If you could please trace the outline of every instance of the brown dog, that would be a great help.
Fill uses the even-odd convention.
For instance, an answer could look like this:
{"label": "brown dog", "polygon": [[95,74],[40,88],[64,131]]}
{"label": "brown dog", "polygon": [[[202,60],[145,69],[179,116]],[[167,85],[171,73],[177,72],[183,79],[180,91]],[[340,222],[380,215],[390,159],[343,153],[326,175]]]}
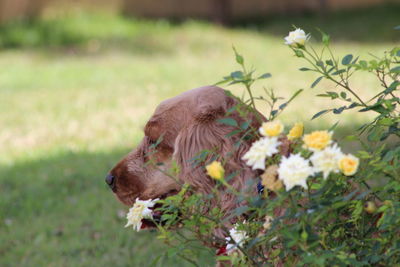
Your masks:
{"label": "brown dog", "polygon": [[[239,127],[219,123],[218,119],[228,117],[235,119],[239,126],[246,122],[250,123],[248,128],[257,131],[264,119],[261,114],[257,119],[253,112],[240,112],[231,109],[239,104],[238,100],[227,94],[223,89],[213,86],[208,86],[190,90],[161,103],[147,123],[144,129],[145,136],[136,149],[131,152],[112,169],[107,177],[106,181],[121,202],[127,205],[132,205],[137,197],[142,200],[164,198],[179,191],[182,183],[188,183],[198,192],[209,193],[215,185],[215,181],[206,175],[204,164],[194,165],[192,159],[202,151],[206,149],[215,151],[215,155],[219,155],[226,159],[224,166],[227,175],[237,171],[237,175],[228,182],[237,190],[241,191],[244,187],[247,179],[253,179],[258,175],[240,159],[249,148],[254,139],[243,138],[243,133],[227,137],[227,135]],[[224,210],[232,209],[238,205],[231,194],[222,193],[219,205]],[[180,169],[179,178],[180,184],[164,173],[171,167],[173,160],[177,163]],[[154,144],[162,136],[162,141],[157,145],[157,149],[153,151]],[[150,161],[163,164],[145,164]],[[210,154],[205,161],[212,159]],[[257,191],[254,187],[255,195]]]}

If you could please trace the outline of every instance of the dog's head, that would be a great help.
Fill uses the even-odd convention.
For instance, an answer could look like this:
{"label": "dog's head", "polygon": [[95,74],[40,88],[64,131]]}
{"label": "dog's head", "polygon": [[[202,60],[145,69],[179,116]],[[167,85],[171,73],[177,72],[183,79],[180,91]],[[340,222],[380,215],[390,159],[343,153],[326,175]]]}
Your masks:
{"label": "dog's head", "polygon": [[[224,166],[227,172],[239,171],[239,174],[229,182],[236,188],[243,186],[245,177],[254,177],[253,173],[240,159],[250,146],[251,140],[242,140],[240,135],[229,135],[236,127],[218,122],[218,118],[222,118],[239,103],[235,98],[228,96],[223,89],[212,86],[193,89],[161,103],[145,126],[144,131],[145,136],[136,149],[131,152],[112,169],[106,179],[107,182],[120,201],[127,205],[132,205],[136,198],[144,200],[148,199],[163,198],[179,191],[182,183],[188,183],[196,190],[202,192],[208,192],[215,186],[215,181],[205,175],[204,165],[197,165],[190,161],[204,149],[215,151],[215,155],[221,155],[230,158]],[[239,125],[249,121],[249,128],[258,129],[260,123],[251,112],[240,115],[237,111],[230,112],[229,116],[235,119]],[[180,170],[178,182],[166,174],[173,161],[178,165]],[[229,198],[224,200],[229,203]]]}

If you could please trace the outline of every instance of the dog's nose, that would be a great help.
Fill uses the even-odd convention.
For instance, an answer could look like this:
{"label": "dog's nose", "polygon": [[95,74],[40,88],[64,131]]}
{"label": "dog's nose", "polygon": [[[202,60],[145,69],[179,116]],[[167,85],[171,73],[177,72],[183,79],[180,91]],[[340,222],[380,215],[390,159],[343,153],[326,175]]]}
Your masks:
{"label": "dog's nose", "polygon": [[115,178],[112,174],[108,174],[105,179],[105,181],[111,189],[113,189],[115,185]]}

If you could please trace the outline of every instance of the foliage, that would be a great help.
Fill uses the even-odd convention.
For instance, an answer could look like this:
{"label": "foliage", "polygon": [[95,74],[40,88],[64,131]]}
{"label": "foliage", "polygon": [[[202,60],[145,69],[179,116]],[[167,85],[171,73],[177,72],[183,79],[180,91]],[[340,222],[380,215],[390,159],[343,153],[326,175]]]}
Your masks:
{"label": "foliage", "polygon": [[[320,75],[310,86],[314,88],[324,79],[334,83],[336,90],[323,93],[318,96],[342,100],[345,105],[320,111],[313,116],[313,120],[329,112],[339,115],[345,111],[372,112],[378,115],[360,128],[356,134],[349,136],[350,140],[361,142],[363,149],[356,154],[361,160],[358,172],[348,172],[342,169],[341,161],[345,155],[337,151],[339,159],[325,180],[312,157],[318,153],[305,138],[291,141],[291,156],[276,154],[266,159],[265,164],[267,170],[259,177],[249,180],[245,187],[237,191],[230,183],[237,173],[225,173],[224,179],[217,178],[214,191],[207,195],[199,194],[186,185],[179,194],[160,201],[163,205],[159,210],[163,212],[162,221],[158,226],[161,239],[171,246],[170,252],[174,252],[195,265],[201,265],[201,259],[195,257],[196,248],[190,249],[192,243],[199,241],[217,251],[219,261],[229,261],[236,266],[275,266],[279,264],[305,266],[324,266],[328,265],[343,266],[395,266],[400,260],[400,149],[399,145],[400,129],[399,104],[400,78],[400,47],[395,47],[380,57],[376,56],[370,60],[363,60],[350,54],[340,59],[335,57],[329,45],[330,37],[322,32],[323,48],[318,52],[308,43],[294,43],[289,46],[298,58],[305,60],[310,65],[299,70],[316,72]],[[246,104],[251,110],[255,110],[255,101],[265,101],[270,108],[268,119],[273,121],[301,91],[296,92],[287,102],[270,91],[266,91],[266,97],[253,96],[252,86],[255,82],[270,77],[269,73],[257,75],[254,69],[247,69],[243,56],[234,49],[236,61],[242,68],[224,77],[220,84],[242,84],[246,93],[240,98],[241,102],[235,109],[240,112]],[[284,161],[294,155],[307,162],[312,161],[314,171],[294,188],[286,182],[282,171]],[[380,81],[381,89],[377,95],[366,101],[351,85],[350,78],[363,71],[371,73]],[[236,198],[237,208],[227,211],[222,209],[219,203],[221,192],[232,194]],[[280,166],[275,174],[286,186],[271,187],[263,180],[271,166]],[[237,127],[235,134],[248,135],[249,131],[231,119],[219,121]],[[203,160],[210,151],[202,151],[196,160],[197,164],[204,166],[211,163]],[[252,194],[258,182],[265,185],[263,194]],[[328,139],[319,150],[328,146],[336,147]],[[252,132],[256,138],[277,138],[272,136],[259,137],[255,128]],[[351,155],[357,164],[353,163],[354,171],[358,166],[358,159]],[[367,133],[367,141],[362,138],[362,133]],[[235,236],[239,231],[241,235],[240,241]],[[385,142],[390,137],[394,145]]]}

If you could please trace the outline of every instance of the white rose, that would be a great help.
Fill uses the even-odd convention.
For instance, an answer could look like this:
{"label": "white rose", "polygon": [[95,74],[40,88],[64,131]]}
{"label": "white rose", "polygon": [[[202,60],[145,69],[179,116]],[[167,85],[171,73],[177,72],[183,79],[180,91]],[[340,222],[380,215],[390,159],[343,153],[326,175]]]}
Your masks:
{"label": "white rose", "polygon": [[305,34],[305,32],[301,29],[299,28],[295,30],[288,33],[290,34],[286,37],[285,38],[285,44],[292,46],[297,46],[301,45],[303,46],[308,39],[309,36]]}
{"label": "white rose", "polygon": [[133,206],[129,211],[126,217],[128,221],[125,227],[132,226],[134,227],[132,228],[137,230],[135,231],[140,231],[142,224],[142,219],[146,218],[151,219],[153,218],[153,211],[149,208],[153,208],[158,200],[160,200],[158,198],[153,200],[152,199],[146,200],[141,200],[137,198],[134,205]]}
{"label": "white rose", "polygon": [[340,149],[341,148],[338,148],[336,144],[334,145],[326,148],[320,151],[315,151],[313,155],[310,158],[311,161],[313,165],[316,172],[322,172],[324,177],[322,178],[327,179],[330,173],[333,172],[339,172],[339,161],[343,155]]}
{"label": "white rose", "polygon": [[253,143],[251,147],[242,158],[242,160],[245,160],[247,165],[252,167],[253,170],[258,169],[265,169],[265,161],[267,157],[271,157],[274,154],[279,152],[278,148],[281,142],[279,142],[277,137],[264,137]]}
{"label": "white rose", "polygon": [[283,182],[286,188],[286,191],[288,191],[292,188],[297,185],[301,186],[307,190],[307,184],[306,182],[307,178],[314,174],[314,169],[309,165],[309,160],[305,159],[298,154],[292,154],[287,158],[283,156],[278,170],[279,177]]}
{"label": "white rose", "polygon": [[228,255],[229,254],[230,254],[235,250],[237,249],[237,246],[242,246],[248,237],[245,231],[243,230],[237,230],[238,225],[236,224],[229,232],[231,237],[226,237],[227,247],[226,247]]}

